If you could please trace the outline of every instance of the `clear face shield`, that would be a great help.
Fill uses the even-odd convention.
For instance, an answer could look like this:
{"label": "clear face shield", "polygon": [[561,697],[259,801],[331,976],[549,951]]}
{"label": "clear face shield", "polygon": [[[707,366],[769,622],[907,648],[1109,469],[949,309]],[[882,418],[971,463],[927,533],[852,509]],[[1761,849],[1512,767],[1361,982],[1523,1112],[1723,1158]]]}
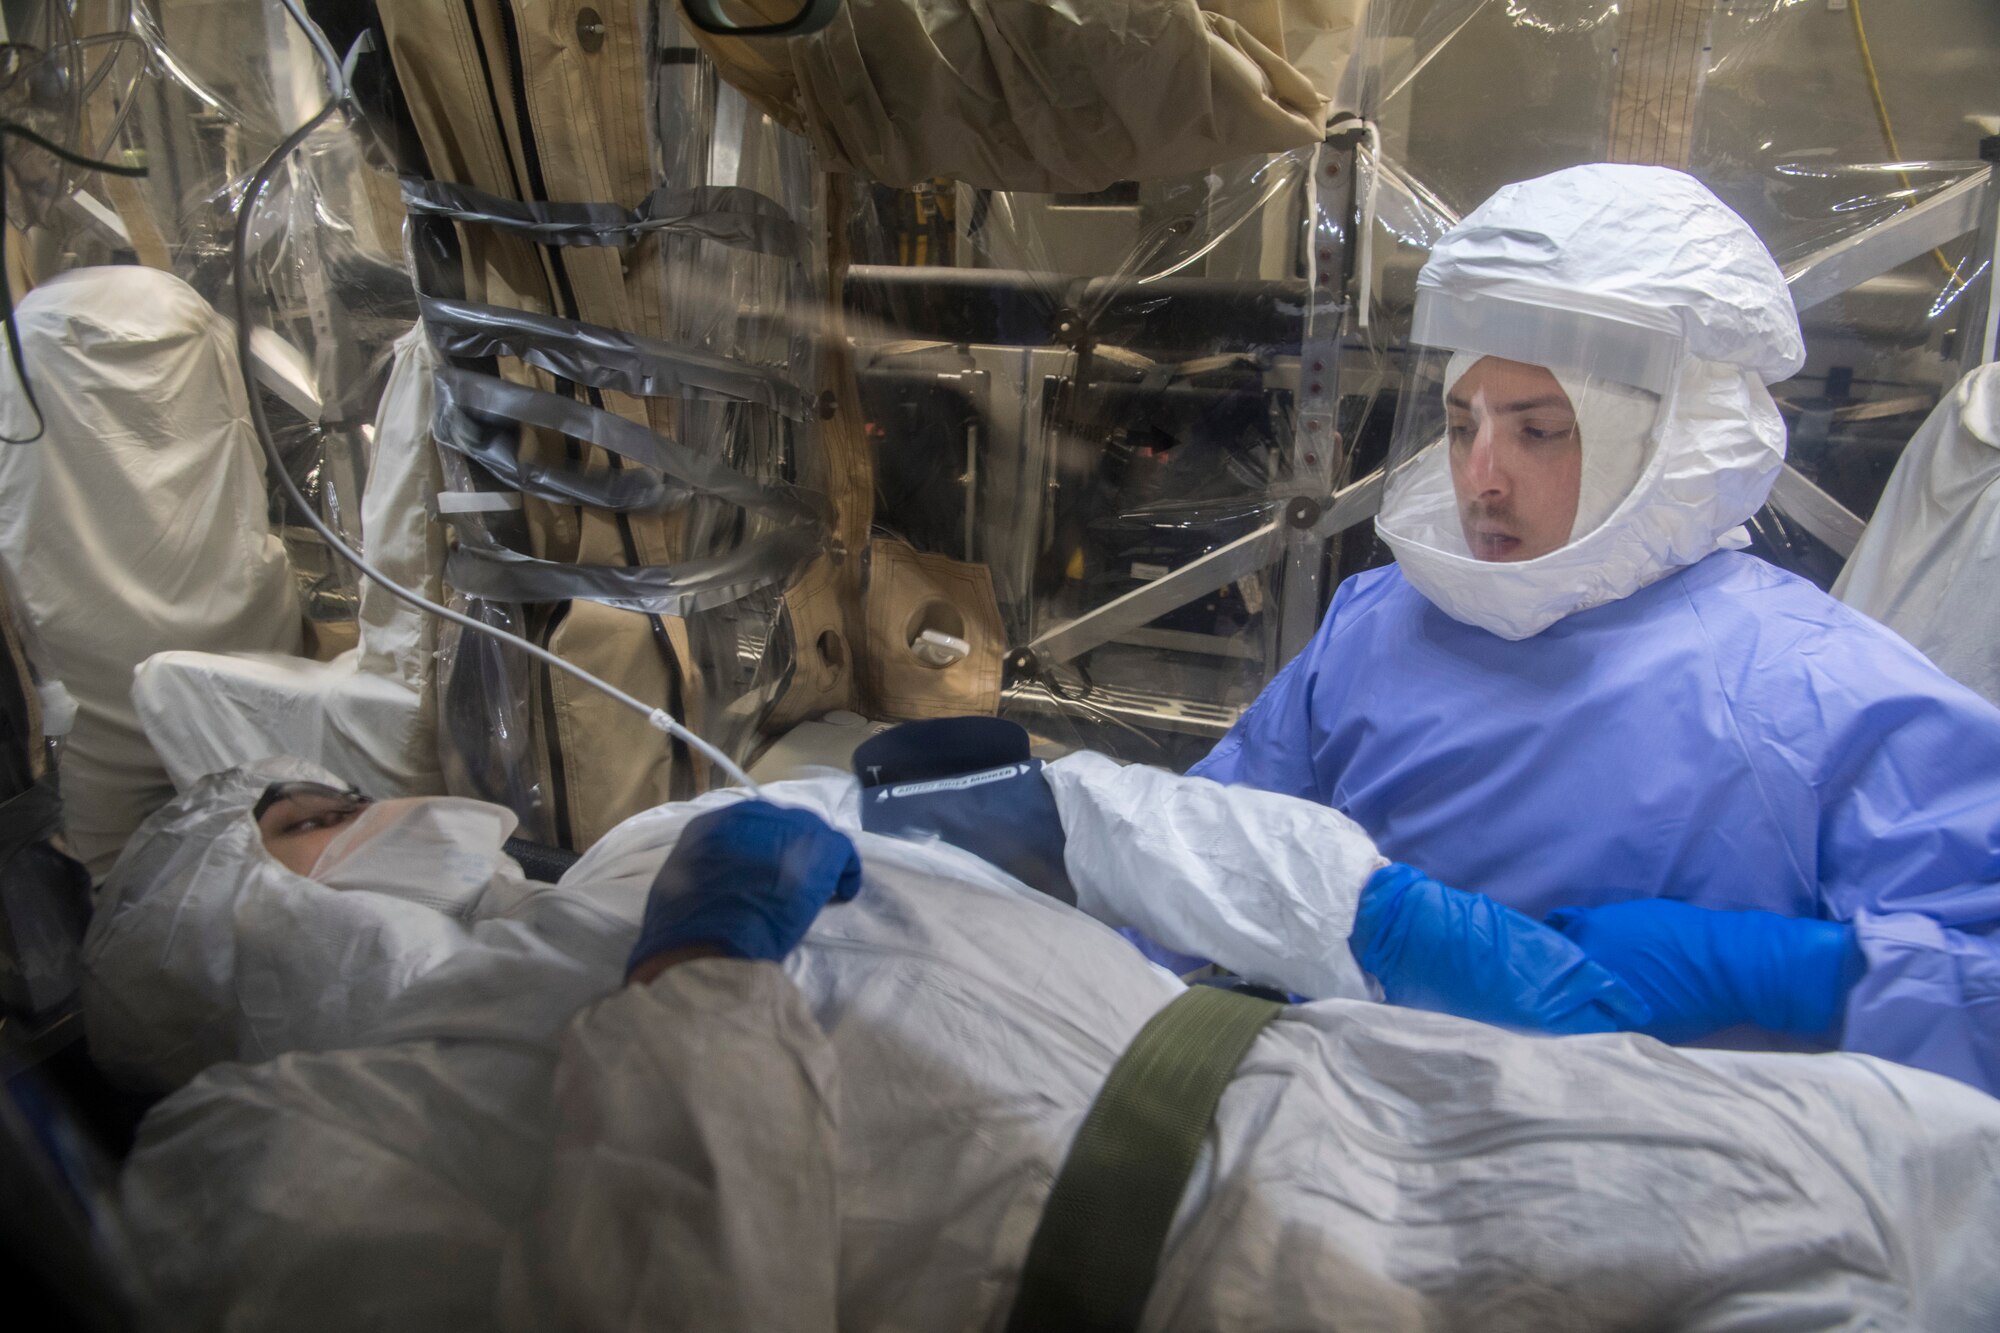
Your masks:
{"label": "clear face shield", "polygon": [[1488,297],[1463,302],[1428,291],[1420,298],[1392,442],[1380,526],[1390,540],[1484,562],[1515,563],[1538,559],[1588,537],[1612,520],[1646,474],[1655,452],[1661,404],[1679,355],[1678,335],[1570,311]]}

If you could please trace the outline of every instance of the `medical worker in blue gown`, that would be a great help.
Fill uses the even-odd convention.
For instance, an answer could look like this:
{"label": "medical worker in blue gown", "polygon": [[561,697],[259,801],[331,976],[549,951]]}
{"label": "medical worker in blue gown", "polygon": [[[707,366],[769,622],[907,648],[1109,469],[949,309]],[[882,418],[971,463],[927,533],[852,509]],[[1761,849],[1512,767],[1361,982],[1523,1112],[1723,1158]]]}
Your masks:
{"label": "medical worker in blue gown", "polygon": [[[1671,1041],[1840,1048],[1891,1058],[2000,1092],[2000,711],[1938,671],[1895,634],[1740,548],[1785,458],[1786,432],[1766,386],[1797,373],[1805,357],[1794,308],[1777,266],[1748,226],[1689,176],[1657,167],[1590,165],[1504,188],[1440,241],[1420,275],[1409,374],[1378,527],[1398,561],[1345,582],[1315,637],[1193,773],[1327,802],[1355,819],[1393,861],[1366,894],[1355,939],[1366,939],[1370,903],[1455,885],[1547,921],[1633,987],[1653,1012],[1638,1028]],[[1422,987],[1424,965],[1404,959],[1400,988]],[[1372,967],[1396,1000],[1398,967]]]}

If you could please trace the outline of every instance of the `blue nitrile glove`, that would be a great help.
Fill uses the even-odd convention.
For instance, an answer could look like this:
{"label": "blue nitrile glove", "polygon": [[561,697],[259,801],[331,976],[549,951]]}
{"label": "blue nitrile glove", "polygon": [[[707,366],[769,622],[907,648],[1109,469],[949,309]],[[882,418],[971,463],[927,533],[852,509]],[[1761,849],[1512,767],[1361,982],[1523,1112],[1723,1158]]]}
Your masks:
{"label": "blue nitrile glove", "polygon": [[1620,1031],[1638,1027],[1651,1017],[1644,1002],[1611,972],[1586,958],[1583,951],[1554,931],[1487,897],[1443,886],[1409,865],[1393,864],[1375,873],[1363,892],[1349,944],[1357,960],[1381,984],[1389,1002],[1535,1032],[1570,1034]]}
{"label": "blue nitrile glove", "polygon": [[1547,923],[1629,984],[1653,1009],[1653,1020],[1638,1029],[1668,1042],[1690,1041],[1741,1024],[1802,1037],[1836,1040],[1850,989],[1866,967],[1852,926],[1837,922],[1787,917],[1765,911],[1725,911],[1658,899],[1558,910]]}
{"label": "blue nitrile glove", "polygon": [[627,976],[648,959],[678,949],[708,944],[735,958],[780,961],[795,947],[828,900],[850,901],[861,886],[861,866],[852,842],[811,812],[752,800],[732,804],[692,819],[654,880],[639,937],[628,961]]}

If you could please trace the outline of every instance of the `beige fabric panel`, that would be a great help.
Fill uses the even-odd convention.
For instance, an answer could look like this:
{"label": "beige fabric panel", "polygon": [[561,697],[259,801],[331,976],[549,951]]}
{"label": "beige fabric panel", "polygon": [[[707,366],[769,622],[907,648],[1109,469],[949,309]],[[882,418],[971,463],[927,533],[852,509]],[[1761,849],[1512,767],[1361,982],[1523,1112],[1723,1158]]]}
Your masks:
{"label": "beige fabric panel", "polygon": [[[599,52],[584,52],[576,37],[576,3],[513,6],[523,56],[529,120],[548,198],[559,201],[613,201],[636,205],[650,189],[650,154],[644,118],[650,97],[642,23],[644,0],[596,4],[611,32]],[[475,0],[480,22],[476,36],[461,6],[426,0],[383,0],[381,11],[390,46],[433,170],[440,177],[517,199],[527,193],[528,170],[508,88],[510,59],[500,39],[502,0]],[[549,258],[521,239],[490,228],[461,228],[471,298],[648,333],[662,328],[657,267],[646,264],[628,287],[618,250],[588,248],[562,249]],[[627,558],[615,516],[529,499],[525,507],[534,555],[547,559],[619,564]],[[634,515],[631,524],[641,560],[652,564],[678,556],[678,523],[665,516]],[[671,431],[670,405],[605,391],[605,408],[636,422]],[[567,461],[571,446],[547,432],[523,431],[523,460],[551,464]],[[558,309],[553,264],[560,264],[578,300],[574,312]],[[550,390],[551,377],[503,360],[504,376]],[[603,451],[582,446],[586,466],[611,467]],[[489,69],[497,92],[487,90]]]}
{"label": "beige fabric panel", "polygon": [[1631,0],[1621,24],[1619,65],[1613,97],[1607,161],[1686,168],[1689,164],[1694,118],[1707,64],[1706,50],[1714,11],[1714,0]]}
{"label": "beige fabric panel", "polygon": [[[630,709],[563,672],[551,672],[548,681],[561,760],[573,849],[583,851],[623,818],[672,799],[672,752],[668,736],[648,728]],[[549,650],[644,700],[665,701],[669,694],[668,670],[646,616],[577,599],[549,639]]]}
{"label": "beige fabric panel", "polygon": [[784,594],[785,614],[790,627],[795,661],[793,678],[763,724],[766,732],[776,735],[798,723],[836,709],[852,708],[857,701],[857,647],[849,630],[846,563],[826,555],[814,563]]}
{"label": "beige fabric panel", "polygon": [[[106,194],[124,226],[140,264],[165,271],[172,271],[171,250],[153,210],[136,181],[109,173],[96,175],[87,185]],[[84,105],[85,144],[92,146],[103,144],[116,115],[116,95],[122,82],[114,76]],[[108,0],[82,0],[75,9],[74,24],[77,35],[106,34],[124,29],[124,4]]]}
{"label": "beige fabric panel", "polygon": [[[1284,151],[1320,140],[1347,64],[1360,39],[1365,0],[851,0],[846,0],[832,25],[809,36],[781,42],[696,35],[729,80],[772,116],[809,136],[828,162],[898,186],[944,175],[990,189],[1093,192],[1117,181],[1177,176],[1246,155]],[[740,7],[772,20],[796,12],[796,0],[741,0]]]}
{"label": "beige fabric panel", "polygon": [[[548,198],[559,201],[607,201],[636,207],[655,184],[646,120],[651,101],[646,24],[647,0],[591,0],[605,30],[602,46],[589,52],[578,39],[578,10],[587,7],[570,0],[516,7],[525,68],[529,116]],[[616,248],[579,247],[557,252],[576,297],[575,317],[590,323],[649,334],[663,327],[663,289],[657,264],[639,265],[628,278],[626,254]],[[599,564],[666,563],[682,554],[679,516],[630,514],[623,525],[633,534],[630,554],[616,515],[578,508],[578,561]],[[676,424],[672,404],[606,390],[600,395],[606,411],[670,434]],[[608,454],[586,446],[585,458],[594,470],[613,466]]]}
{"label": "beige fabric panel", "polygon": [[35,287],[35,274],[31,259],[31,248],[26,236],[9,223],[0,220],[0,236],[4,236],[4,258],[7,280],[16,301]]}
{"label": "beige fabric panel", "polygon": [[[902,540],[880,538],[869,547],[865,597],[867,646],[865,662],[871,705],[881,719],[912,719],[995,713],[999,706],[1005,637],[989,568],[915,550]],[[972,652],[958,663],[940,669],[920,661],[911,650],[911,642],[925,629],[936,629],[968,641]]]}
{"label": "beige fabric panel", "polygon": [[[397,75],[434,175],[510,198],[520,198],[524,167],[512,144],[512,126],[495,120],[495,115],[512,116],[507,100],[488,91],[486,70],[504,87],[508,57],[501,47],[482,43],[481,34],[498,31],[497,0],[474,0],[481,22],[475,33],[462,4],[440,4],[433,0],[380,0],[379,12]],[[469,300],[553,314],[552,276],[534,245],[495,229],[458,227]],[[530,533],[530,553],[542,559],[575,560],[580,546],[580,525],[574,508],[551,505],[531,497],[523,503]],[[564,459],[564,443],[546,432],[523,429],[521,453],[524,461],[548,464]],[[505,378],[552,389],[550,378],[507,358],[500,365]]]}
{"label": "beige fabric panel", "polygon": [[[504,78],[505,52],[484,51],[461,5],[425,0],[380,0],[379,11],[395,68],[432,170],[438,177],[515,198],[522,169],[510,146],[507,128],[496,122],[484,72],[490,59],[496,78]],[[491,229],[459,229],[466,256],[468,293],[470,299],[547,313],[550,309],[549,277],[534,246]],[[482,28],[497,26],[492,0],[474,0],[482,10]]]}
{"label": "beige fabric panel", "polygon": [[[875,479],[873,450],[864,430],[851,350],[839,322],[839,305],[830,303],[818,343],[818,386],[823,410],[815,436],[818,447],[802,451],[800,481],[808,489],[827,496],[834,512],[831,550],[785,593],[785,611],[792,626],[797,662],[793,678],[763,726],[769,734],[837,708],[859,707],[872,712],[864,661],[869,647],[862,614],[863,559],[872,526]],[[842,291],[849,261],[845,227],[834,226],[829,237],[825,291]],[[836,176],[828,181],[827,217],[836,219],[848,216],[847,184]]]}

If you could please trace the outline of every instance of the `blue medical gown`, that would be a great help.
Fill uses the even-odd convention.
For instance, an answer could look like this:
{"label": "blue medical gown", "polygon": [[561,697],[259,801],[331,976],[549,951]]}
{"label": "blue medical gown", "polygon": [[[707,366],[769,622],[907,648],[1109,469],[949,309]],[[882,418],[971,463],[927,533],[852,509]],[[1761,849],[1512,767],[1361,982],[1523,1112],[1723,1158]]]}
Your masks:
{"label": "blue medical gown", "polygon": [[1568,617],[1533,638],[1512,643],[1440,613],[1391,566],[1345,581],[1312,644],[1286,667],[1193,774],[1320,800],[1355,818],[1388,856],[1539,917],[1555,908],[1659,896],[1719,909],[1754,909],[1855,922],[1869,968],[1850,998],[1843,1046],[2000,1089],[2000,710],[1941,673],[1898,637],[1796,577],[1752,557],[1725,551],[1619,601]]}

